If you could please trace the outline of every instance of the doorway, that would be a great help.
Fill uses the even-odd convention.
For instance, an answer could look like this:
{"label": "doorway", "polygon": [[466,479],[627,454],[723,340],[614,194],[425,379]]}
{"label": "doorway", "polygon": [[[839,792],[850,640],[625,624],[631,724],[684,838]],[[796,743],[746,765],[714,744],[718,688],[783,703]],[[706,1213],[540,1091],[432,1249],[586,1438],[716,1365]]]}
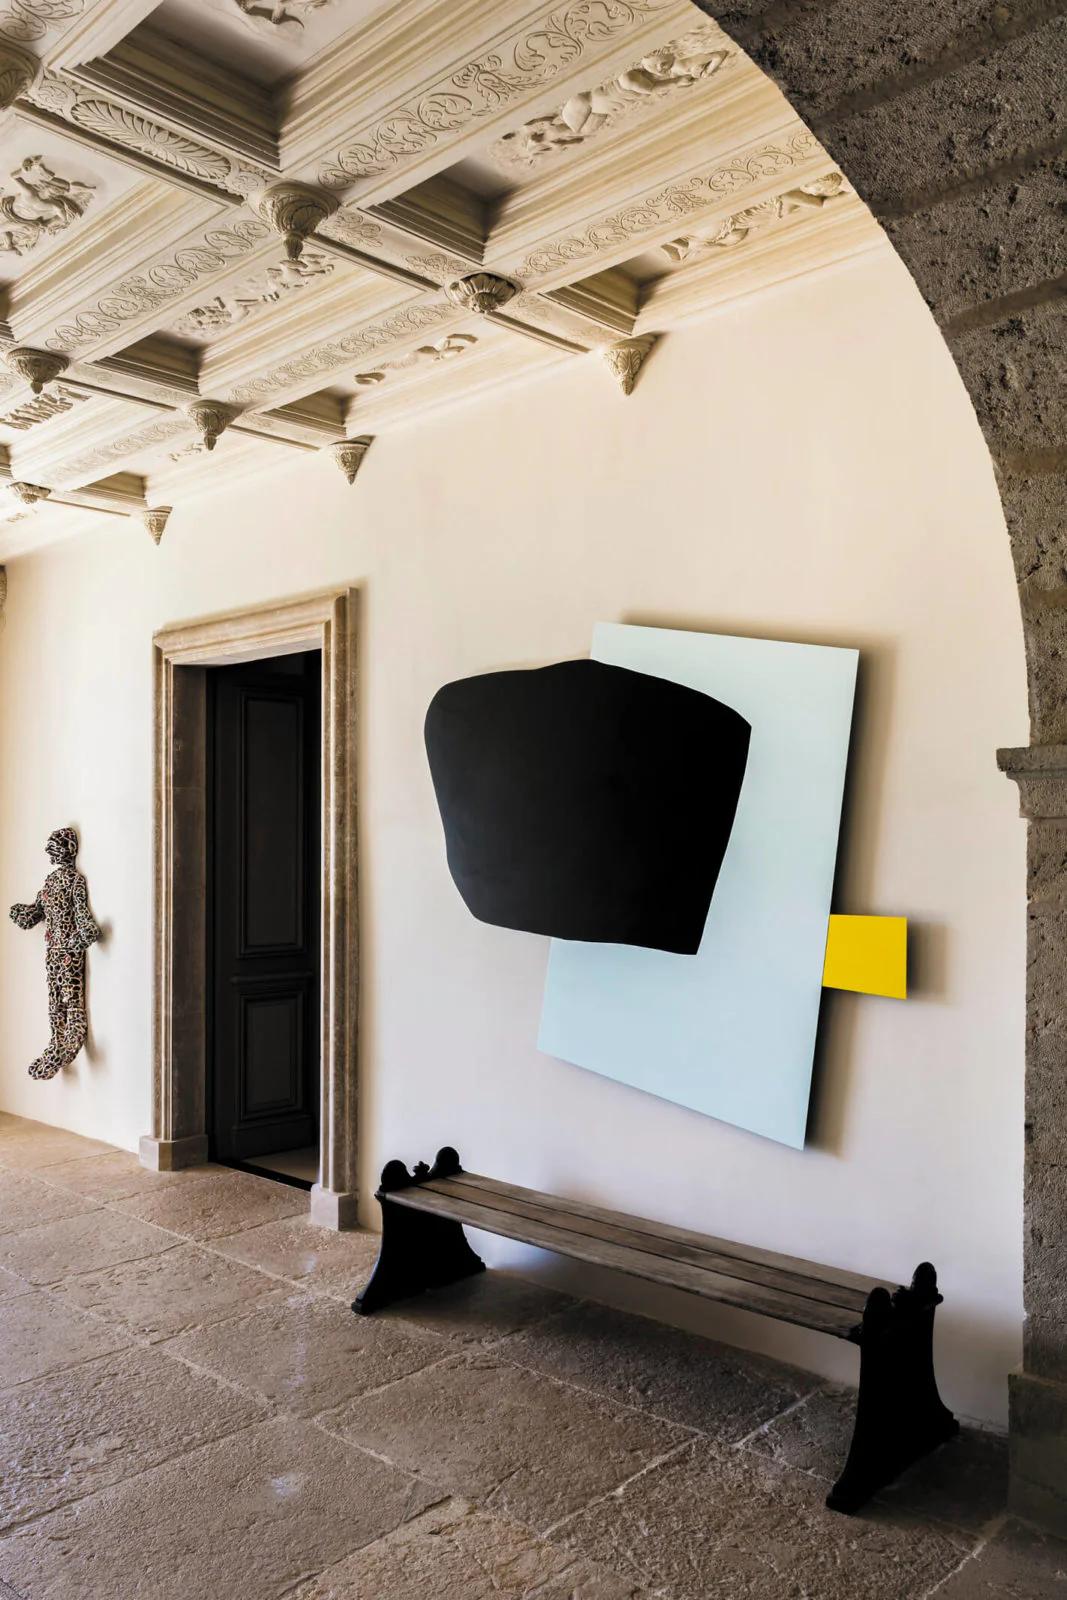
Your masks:
{"label": "doorway", "polygon": [[320,1089],[319,1009],[320,967],[319,929],[321,653],[313,650],[209,669],[207,679],[206,951],[208,956],[207,1125],[209,1158],[309,1189],[317,1181]]}
{"label": "doorway", "polygon": [[207,818],[209,793],[207,731],[209,683],[213,670],[312,652],[320,657],[320,740],[318,988],[314,1013],[319,1019],[318,1177],[309,1194],[310,1220],[332,1229],[357,1226],[359,979],[357,872],[357,590],[348,587],[171,625],[153,639],[155,703],[154,764],[155,837],[152,1124],[139,1143],[142,1163],[159,1171],[204,1163],[209,1147],[208,1017],[213,1001],[213,966],[208,950]]}

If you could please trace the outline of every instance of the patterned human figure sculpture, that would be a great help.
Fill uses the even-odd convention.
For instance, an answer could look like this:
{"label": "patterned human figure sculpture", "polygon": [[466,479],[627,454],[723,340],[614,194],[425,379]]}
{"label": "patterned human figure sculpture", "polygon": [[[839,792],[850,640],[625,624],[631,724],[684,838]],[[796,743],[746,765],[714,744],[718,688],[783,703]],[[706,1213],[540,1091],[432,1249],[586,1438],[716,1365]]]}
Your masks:
{"label": "patterned human figure sculpture", "polygon": [[85,993],[85,950],[100,938],[100,930],[89,909],[86,880],[75,868],[79,840],[73,828],[61,828],[51,833],[45,849],[54,866],[32,904],[13,904],[9,915],[19,928],[30,929],[45,921],[46,967],[51,1038],[49,1045],[28,1069],[31,1078],[48,1080],[73,1061],[87,1040],[87,1020]]}

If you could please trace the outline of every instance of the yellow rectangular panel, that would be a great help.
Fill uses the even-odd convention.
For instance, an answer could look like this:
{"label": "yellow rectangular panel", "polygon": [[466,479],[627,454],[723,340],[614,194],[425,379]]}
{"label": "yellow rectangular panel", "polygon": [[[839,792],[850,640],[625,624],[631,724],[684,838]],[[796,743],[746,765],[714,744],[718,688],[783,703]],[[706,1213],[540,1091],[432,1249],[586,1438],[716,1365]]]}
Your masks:
{"label": "yellow rectangular panel", "polygon": [[903,917],[831,915],[829,921],[822,986],[862,993],[904,999],[906,994],[907,919]]}

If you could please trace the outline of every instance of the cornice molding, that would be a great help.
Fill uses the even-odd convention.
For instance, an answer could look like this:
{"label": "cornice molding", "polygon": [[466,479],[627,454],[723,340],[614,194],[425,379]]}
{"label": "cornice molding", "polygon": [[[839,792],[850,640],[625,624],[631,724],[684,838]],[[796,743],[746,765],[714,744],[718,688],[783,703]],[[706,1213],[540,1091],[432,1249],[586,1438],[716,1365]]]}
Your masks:
{"label": "cornice molding", "polygon": [[[535,7],[501,3],[493,9],[494,29],[486,34],[484,5],[455,5],[437,20],[437,35],[430,38],[425,15],[399,50],[395,36],[388,51],[366,53],[358,65],[350,63],[346,103],[375,107],[318,165],[317,180],[321,186],[350,194],[406,186],[453,162],[466,140],[491,138],[492,130],[538,109],[580,76],[610,70],[616,58],[623,68],[637,40],[654,31],[661,35],[684,10],[672,0],[552,0]],[[325,131],[321,122],[316,129],[301,95],[282,134],[283,160],[297,159],[293,145],[297,118],[305,121],[305,143]],[[449,64],[427,72],[428,64],[444,55]],[[302,88],[309,96],[315,89],[310,76]],[[450,26],[440,32],[446,14]]]}
{"label": "cornice molding", "polygon": [[148,169],[167,179],[196,187],[199,191],[245,199],[272,183],[277,173],[216,148],[191,135],[75,79],[46,71],[37,83],[25,91],[19,103],[60,120],[98,145],[142,158]]}
{"label": "cornice molding", "polygon": [[254,217],[241,216],[196,234],[175,251],[173,247],[143,269],[126,277],[72,320],[59,326],[46,344],[50,350],[77,352],[102,351],[118,335],[124,343],[136,338],[138,328],[158,325],[160,313],[176,312],[196,292],[201,281],[212,279],[255,251],[272,236],[268,226]]}
{"label": "cornice molding", "polygon": [[[872,248],[880,237],[856,196],[836,189],[832,162],[742,50],[680,0],[395,0],[347,31],[339,3],[306,18],[311,49],[292,47],[293,74],[259,84],[260,63],[283,62],[295,36],[267,19],[246,56],[239,27],[224,65],[218,45],[242,10],[238,0],[221,0],[210,32],[189,27],[196,49],[157,30],[151,0],[0,0],[0,107],[16,164],[43,152],[40,164],[2,182],[8,282],[0,323],[0,390],[15,481],[54,489],[33,527],[71,526],[51,505],[159,511],[207,480],[210,444],[227,482],[296,450],[354,446],[376,430],[595,349],[628,390],[653,335],[736,296]],[[151,466],[151,494],[138,474]]]}
{"label": "cornice molding", "polygon": [[90,60],[70,74],[87,91],[95,92],[155,120],[160,120],[192,140],[277,172],[279,167],[274,103],[270,92],[145,26],[133,38],[123,38],[109,55]]}

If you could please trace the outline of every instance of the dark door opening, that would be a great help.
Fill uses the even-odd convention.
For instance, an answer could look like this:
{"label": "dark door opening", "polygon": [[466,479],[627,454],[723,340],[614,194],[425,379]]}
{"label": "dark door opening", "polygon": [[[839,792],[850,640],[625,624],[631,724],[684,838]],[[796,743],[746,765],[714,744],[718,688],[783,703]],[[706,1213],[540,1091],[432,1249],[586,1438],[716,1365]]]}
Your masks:
{"label": "dark door opening", "polygon": [[209,971],[207,1113],[210,1158],[308,1188],[317,1179],[320,1090],[320,1028],[319,1007],[321,655],[314,651],[210,669],[208,675],[207,945]]}

